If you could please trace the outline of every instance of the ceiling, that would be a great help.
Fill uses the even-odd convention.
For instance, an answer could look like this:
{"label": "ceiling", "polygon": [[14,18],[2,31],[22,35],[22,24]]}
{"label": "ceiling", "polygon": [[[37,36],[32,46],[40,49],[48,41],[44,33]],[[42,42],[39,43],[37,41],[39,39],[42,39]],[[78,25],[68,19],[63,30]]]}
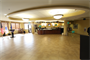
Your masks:
{"label": "ceiling", "polygon": [[[30,8],[42,6],[49,6],[56,5],[60,5],[63,6],[61,5],[69,6],[73,6],[71,7],[76,6],[81,6],[85,8],[87,8],[89,9],[85,11],[88,11],[86,12],[85,13],[73,16],[72,16],[61,18],[61,20],[76,20],[81,19],[87,17],[88,19],[89,15],[90,4],[90,0],[0,0],[0,20],[7,21],[15,21],[22,22],[22,20],[18,20],[10,19],[4,16],[6,15],[3,14],[8,14],[13,12],[16,11],[25,9]],[[44,10],[46,9],[41,10],[43,9],[39,10],[33,10],[18,12],[21,14],[29,14],[33,15],[33,18],[44,18],[52,16],[53,15],[51,15],[47,12],[51,10],[51,8],[48,9]],[[76,9],[81,10],[78,8],[73,8],[71,11],[70,8],[67,7],[67,9],[69,9],[68,15],[69,13],[73,13],[77,11],[73,11]],[[15,14],[11,15],[11,17],[16,18],[21,18],[16,15],[19,13],[13,13]],[[51,20],[47,18],[48,19],[42,19],[45,20]],[[36,20],[40,20],[38,19],[33,19]],[[53,9],[55,9],[54,7]]]}

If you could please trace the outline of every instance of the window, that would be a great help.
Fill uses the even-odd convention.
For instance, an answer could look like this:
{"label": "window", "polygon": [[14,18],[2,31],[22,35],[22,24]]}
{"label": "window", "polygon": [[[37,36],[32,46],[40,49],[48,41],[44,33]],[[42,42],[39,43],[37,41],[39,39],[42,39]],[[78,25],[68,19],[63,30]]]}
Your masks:
{"label": "window", "polygon": [[28,24],[25,23],[24,25],[24,29],[28,29]]}
{"label": "window", "polygon": [[12,29],[15,29],[15,23],[11,23],[12,27]]}
{"label": "window", "polygon": [[8,22],[3,22],[1,23],[3,28],[3,29],[6,34],[8,33],[8,25],[9,27]]}
{"label": "window", "polygon": [[2,27],[4,31],[5,30],[5,26],[7,26],[7,23],[2,23]]}
{"label": "window", "polygon": [[19,29],[20,27],[19,23],[16,23],[16,29]]}
{"label": "window", "polygon": [[[11,23],[12,27],[12,29],[19,29],[20,28],[20,24],[18,23]],[[10,25],[10,27],[11,27],[11,26]]]}
{"label": "window", "polygon": [[9,28],[8,27],[8,23],[6,22],[2,22],[3,31],[4,29],[5,31],[5,27]]}
{"label": "window", "polygon": [[29,28],[31,28],[31,24],[29,24]]}

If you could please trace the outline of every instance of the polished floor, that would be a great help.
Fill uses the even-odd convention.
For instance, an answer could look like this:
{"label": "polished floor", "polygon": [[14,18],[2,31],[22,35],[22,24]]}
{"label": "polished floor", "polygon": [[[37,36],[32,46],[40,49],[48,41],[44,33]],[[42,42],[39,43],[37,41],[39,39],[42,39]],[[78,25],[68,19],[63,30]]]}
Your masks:
{"label": "polished floor", "polygon": [[75,34],[74,35],[70,34],[69,36],[63,36],[59,34],[53,34],[49,35],[51,34],[45,35],[40,35],[34,34],[34,35],[30,33],[31,34],[17,34],[16,33],[15,38],[10,38],[10,36],[2,37],[4,38],[0,37],[0,60],[80,60],[80,36]]}

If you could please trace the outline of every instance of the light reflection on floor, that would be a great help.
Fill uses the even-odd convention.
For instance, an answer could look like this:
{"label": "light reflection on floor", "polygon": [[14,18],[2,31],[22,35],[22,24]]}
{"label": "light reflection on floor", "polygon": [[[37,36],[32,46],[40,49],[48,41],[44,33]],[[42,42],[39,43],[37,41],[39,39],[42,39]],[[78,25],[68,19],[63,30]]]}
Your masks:
{"label": "light reflection on floor", "polygon": [[70,36],[63,36],[59,34],[55,34],[41,35],[34,34],[34,35],[30,33],[31,34],[15,34],[15,38],[10,38],[11,36],[0,37],[0,60],[68,60],[66,59],[71,60],[69,59],[73,60],[76,59],[74,60],[79,60],[80,58],[80,40],[79,35],[75,35],[74,37]]}

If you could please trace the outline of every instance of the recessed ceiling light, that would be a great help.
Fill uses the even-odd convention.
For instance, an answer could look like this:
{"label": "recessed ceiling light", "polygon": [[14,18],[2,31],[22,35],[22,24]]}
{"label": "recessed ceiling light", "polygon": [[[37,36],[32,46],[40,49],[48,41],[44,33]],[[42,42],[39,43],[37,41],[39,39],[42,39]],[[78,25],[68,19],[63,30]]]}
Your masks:
{"label": "recessed ceiling light", "polygon": [[7,17],[9,17],[8,15]]}
{"label": "recessed ceiling light", "polygon": [[6,15],[8,14],[3,14]]}

